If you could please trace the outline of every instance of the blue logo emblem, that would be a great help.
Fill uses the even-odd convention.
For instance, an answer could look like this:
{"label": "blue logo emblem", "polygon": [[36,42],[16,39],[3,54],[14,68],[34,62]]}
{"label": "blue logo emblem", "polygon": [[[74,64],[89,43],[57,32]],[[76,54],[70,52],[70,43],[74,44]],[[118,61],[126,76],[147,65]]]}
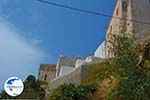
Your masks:
{"label": "blue logo emblem", "polygon": [[14,97],[17,96],[18,96],[22,93],[24,88],[24,84],[23,84],[22,80],[17,77],[12,77],[7,80],[6,81],[4,85],[4,88],[7,94]]}

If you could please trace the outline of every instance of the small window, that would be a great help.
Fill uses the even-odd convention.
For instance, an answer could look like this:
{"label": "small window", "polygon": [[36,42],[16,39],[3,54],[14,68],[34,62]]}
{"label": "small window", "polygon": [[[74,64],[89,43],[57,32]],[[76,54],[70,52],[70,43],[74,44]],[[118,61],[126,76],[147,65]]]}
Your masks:
{"label": "small window", "polygon": [[110,35],[112,32],[112,26],[110,26]]}
{"label": "small window", "polygon": [[119,9],[117,7],[116,14],[118,17],[119,10],[118,12]]}
{"label": "small window", "polygon": [[122,9],[123,11],[127,11],[127,3],[128,2],[124,1],[122,3]]}
{"label": "small window", "polygon": [[39,71],[38,76],[40,76],[40,72]]}
{"label": "small window", "polygon": [[46,73],[44,79],[46,82],[47,78],[47,74]]}

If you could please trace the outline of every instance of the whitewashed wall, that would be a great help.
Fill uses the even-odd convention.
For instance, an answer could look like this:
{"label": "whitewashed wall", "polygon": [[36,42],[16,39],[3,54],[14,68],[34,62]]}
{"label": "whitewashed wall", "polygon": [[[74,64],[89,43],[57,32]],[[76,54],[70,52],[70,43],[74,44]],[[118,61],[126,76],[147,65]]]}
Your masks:
{"label": "whitewashed wall", "polygon": [[86,61],[82,59],[78,59],[75,64],[75,68],[77,68],[86,63]]}
{"label": "whitewashed wall", "polygon": [[60,70],[59,76],[62,76],[68,74],[73,71],[74,71],[75,68],[74,67],[66,66],[62,66]]}
{"label": "whitewashed wall", "polygon": [[103,43],[99,46],[95,52],[94,56],[100,58],[107,58],[107,53],[106,46],[106,42],[104,41],[105,42],[101,42]]}

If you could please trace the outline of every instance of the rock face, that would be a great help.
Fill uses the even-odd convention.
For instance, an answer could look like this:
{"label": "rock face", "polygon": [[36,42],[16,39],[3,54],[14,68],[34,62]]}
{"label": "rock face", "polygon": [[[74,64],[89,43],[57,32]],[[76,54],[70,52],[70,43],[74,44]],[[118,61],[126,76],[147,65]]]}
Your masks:
{"label": "rock face", "polygon": [[131,33],[129,34],[133,35],[138,38],[144,38],[146,33],[149,37],[150,35],[150,16],[150,0],[118,0],[118,1],[114,10],[113,17],[115,17],[116,18],[112,18],[108,27],[108,29],[106,35],[106,39],[105,43],[103,42],[98,48],[95,53],[95,56],[103,58],[110,58],[114,56],[112,43],[111,43],[107,41],[115,42],[115,38],[114,37],[118,35],[121,35],[121,33]]}

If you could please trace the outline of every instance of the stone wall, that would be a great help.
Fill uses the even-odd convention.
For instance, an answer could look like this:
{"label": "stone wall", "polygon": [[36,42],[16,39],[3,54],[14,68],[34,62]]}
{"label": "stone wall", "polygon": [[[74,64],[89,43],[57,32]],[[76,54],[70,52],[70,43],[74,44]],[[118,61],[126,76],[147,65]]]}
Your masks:
{"label": "stone wall", "polygon": [[121,32],[123,24],[121,19],[118,18],[123,18],[122,5],[122,1],[124,0],[118,0],[118,1],[115,8],[112,16],[117,18],[112,18],[108,27],[106,35],[106,44],[105,49],[107,53],[106,58],[114,57],[113,50],[113,46],[111,42],[110,44],[110,40],[112,42],[116,41],[115,40],[114,36],[120,35],[118,34]]}
{"label": "stone wall", "polygon": [[81,80],[81,67],[76,68],[74,71],[73,71],[66,75],[58,77],[51,81],[50,86],[50,91],[51,91],[57,88],[61,85],[65,83],[68,84],[72,83],[75,84],[80,84]]}
{"label": "stone wall", "polygon": [[49,87],[50,87],[50,91],[52,91],[57,88],[61,85],[65,83],[66,84],[70,84],[70,83],[78,85],[79,84],[80,84],[87,74],[89,70],[90,67],[93,67],[91,65],[93,64],[100,63],[106,60],[100,60],[96,62],[93,62],[87,63],[76,68],[74,69],[76,70],[74,70],[68,74],[63,76],[57,77],[56,79],[52,80]]}
{"label": "stone wall", "polygon": [[64,66],[75,67],[75,63],[77,59],[75,58],[71,58],[64,56],[60,56],[62,57],[59,57],[56,67],[56,77],[58,77],[60,72],[61,67]]}
{"label": "stone wall", "polygon": [[56,70],[56,65],[54,64],[41,64],[39,70],[38,79],[42,81],[44,81],[48,83],[50,83],[51,80],[55,78]]}
{"label": "stone wall", "polygon": [[[137,20],[143,22],[150,23],[150,0],[131,0],[132,2],[131,6],[132,10],[132,19]],[[149,32],[150,30],[150,25],[146,24],[144,24],[133,22],[133,30],[136,34],[138,37],[143,37],[144,33]]]}
{"label": "stone wall", "polygon": [[62,66],[60,70],[59,76],[62,76],[70,73],[70,72],[74,71],[75,68],[67,66]]}
{"label": "stone wall", "polygon": [[[150,25],[143,23],[150,23],[150,0],[118,0],[118,1],[115,8],[112,16],[113,16],[108,27],[106,35],[106,47],[101,47],[102,46],[101,44],[98,50],[97,48],[96,54],[97,52],[96,56],[100,56],[105,54],[101,54],[103,49],[103,48],[105,49],[107,53],[106,54],[106,58],[109,58],[114,57],[113,46],[112,44],[113,43],[115,43],[115,36],[120,35],[124,32],[129,33],[136,36],[137,38],[142,39],[150,35],[149,30],[150,32]],[[111,44],[109,41],[113,42],[112,43]],[[116,17],[118,18],[113,18]],[[122,18],[124,19],[121,19]]]}

